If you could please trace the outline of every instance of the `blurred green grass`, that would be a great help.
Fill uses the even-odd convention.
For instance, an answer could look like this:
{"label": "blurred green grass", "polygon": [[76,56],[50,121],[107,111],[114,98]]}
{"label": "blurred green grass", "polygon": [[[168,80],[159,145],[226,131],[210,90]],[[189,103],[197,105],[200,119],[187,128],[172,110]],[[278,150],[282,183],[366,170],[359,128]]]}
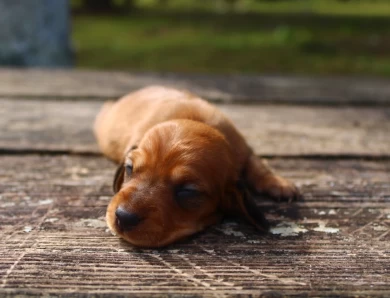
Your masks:
{"label": "blurred green grass", "polygon": [[151,0],[141,0],[140,10],[131,14],[103,15],[93,15],[77,14],[73,15],[73,37],[77,58],[77,66],[82,68],[151,71],[191,72],[214,73],[277,73],[314,74],[350,74],[380,76],[390,76],[390,1],[354,1],[343,3],[331,0],[323,1],[282,1],[272,4],[268,2],[253,2],[249,12],[242,12],[243,8],[233,13],[215,13],[214,7],[201,6],[206,1],[198,1],[199,8],[184,5],[188,0],[173,0],[164,8],[152,6]]}
{"label": "blurred green grass", "polygon": [[[390,5],[388,0],[238,0],[234,10],[237,12],[247,12],[290,13],[311,13],[327,15],[354,15],[377,16],[389,16],[390,12]],[[200,11],[218,11],[222,12],[228,10],[228,6],[223,4],[227,2],[224,0],[169,0],[163,1],[164,5],[158,6],[159,0],[133,0],[138,8],[157,8],[160,10]],[[120,4],[124,0],[113,0]]]}

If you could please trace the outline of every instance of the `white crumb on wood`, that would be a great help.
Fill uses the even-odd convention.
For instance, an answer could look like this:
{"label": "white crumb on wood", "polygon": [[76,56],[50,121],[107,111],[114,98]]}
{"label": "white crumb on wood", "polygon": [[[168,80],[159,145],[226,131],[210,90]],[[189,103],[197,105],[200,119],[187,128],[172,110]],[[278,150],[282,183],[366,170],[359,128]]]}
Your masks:
{"label": "white crumb on wood", "polygon": [[51,199],[44,199],[46,200],[42,200],[38,201],[38,205],[45,205],[53,203],[53,200]]}
{"label": "white crumb on wood", "polygon": [[378,225],[379,226],[375,226],[372,228],[376,231],[386,231],[389,229],[387,227]]}
{"label": "white crumb on wood", "polygon": [[8,202],[1,204],[0,207],[4,208],[8,207],[12,207],[15,206],[15,202]]}
{"label": "white crumb on wood", "polygon": [[282,237],[289,236],[296,236],[300,233],[306,233],[308,230],[302,227],[301,227],[294,223],[290,222],[281,222],[283,223],[279,223],[276,227],[272,227],[269,231],[273,234],[278,234],[282,236]]}
{"label": "white crumb on wood", "polygon": [[75,224],[77,226],[83,226],[95,228],[106,228],[106,224],[105,220],[99,219],[82,219]]}
{"label": "white crumb on wood", "polygon": [[231,235],[237,237],[243,237],[245,236],[242,232],[236,231],[235,231],[230,227],[226,227],[222,229],[220,229],[224,234],[229,236]]}
{"label": "white crumb on wood", "polygon": [[318,222],[318,227],[317,227],[312,230],[319,232],[330,233],[338,233],[339,231],[339,229],[337,228],[326,227],[326,226],[325,222]]}
{"label": "white crumb on wood", "polygon": [[25,226],[23,230],[26,234],[27,233],[31,232],[33,228],[30,226]]}

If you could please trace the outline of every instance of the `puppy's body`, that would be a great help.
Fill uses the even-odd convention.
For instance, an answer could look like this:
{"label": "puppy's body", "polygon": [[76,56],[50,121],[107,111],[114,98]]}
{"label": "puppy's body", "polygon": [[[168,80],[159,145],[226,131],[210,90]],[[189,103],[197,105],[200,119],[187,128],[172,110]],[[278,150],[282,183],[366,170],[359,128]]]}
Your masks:
{"label": "puppy's body", "polygon": [[162,246],[199,231],[219,220],[223,214],[230,213],[245,217],[259,229],[267,230],[266,222],[242,185],[258,193],[265,194],[276,199],[293,199],[299,195],[294,185],[277,175],[260,159],[256,157],[241,135],[230,121],[217,108],[200,98],[189,93],[155,85],[130,94],[115,103],[109,102],[105,104],[96,119],[94,129],[100,148],[105,155],[117,163],[121,163],[114,184],[116,193],[107,210],[107,220],[109,227],[127,241],[139,246]]}
{"label": "puppy's body", "polygon": [[251,152],[244,139],[229,120],[217,108],[200,98],[187,92],[180,91],[175,89],[157,86],[154,86],[145,88],[133,93],[128,94],[115,103],[111,102],[106,103],[97,118],[95,124],[95,132],[100,148],[105,155],[117,163],[123,161],[124,155],[131,147],[137,146],[142,138],[149,129],[158,124],[169,120],[186,119],[202,122],[220,131],[225,137],[235,152],[233,157],[237,159],[235,164],[242,165]]}

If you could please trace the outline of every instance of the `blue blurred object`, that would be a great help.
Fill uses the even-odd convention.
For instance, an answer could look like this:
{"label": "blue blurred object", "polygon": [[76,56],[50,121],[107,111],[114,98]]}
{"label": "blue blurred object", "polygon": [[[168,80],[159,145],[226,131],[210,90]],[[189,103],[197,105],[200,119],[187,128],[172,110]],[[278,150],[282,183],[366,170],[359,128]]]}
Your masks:
{"label": "blue blurred object", "polygon": [[73,56],[70,37],[69,4],[67,0],[32,0],[26,1],[4,0],[0,0],[0,65],[4,66],[27,67],[68,67],[73,65]]}

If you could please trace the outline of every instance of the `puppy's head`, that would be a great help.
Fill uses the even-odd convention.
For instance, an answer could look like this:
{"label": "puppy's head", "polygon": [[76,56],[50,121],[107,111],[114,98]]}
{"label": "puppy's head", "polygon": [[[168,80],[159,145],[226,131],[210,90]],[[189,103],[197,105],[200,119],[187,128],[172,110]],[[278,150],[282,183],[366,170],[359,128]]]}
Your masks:
{"label": "puppy's head", "polygon": [[246,217],[251,215],[246,211],[247,205],[242,194],[237,187],[238,175],[237,165],[233,162],[232,151],[222,134],[215,129],[202,123],[189,120],[177,120],[166,122],[158,125],[149,130],[135,149],[128,152],[123,163],[118,169],[114,183],[114,189],[116,193],[109,205],[107,211],[107,223],[111,230],[127,241],[137,246],[150,247],[164,246],[179,239],[197,232],[219,220],[226,206],[230,209],[238,208]]}

